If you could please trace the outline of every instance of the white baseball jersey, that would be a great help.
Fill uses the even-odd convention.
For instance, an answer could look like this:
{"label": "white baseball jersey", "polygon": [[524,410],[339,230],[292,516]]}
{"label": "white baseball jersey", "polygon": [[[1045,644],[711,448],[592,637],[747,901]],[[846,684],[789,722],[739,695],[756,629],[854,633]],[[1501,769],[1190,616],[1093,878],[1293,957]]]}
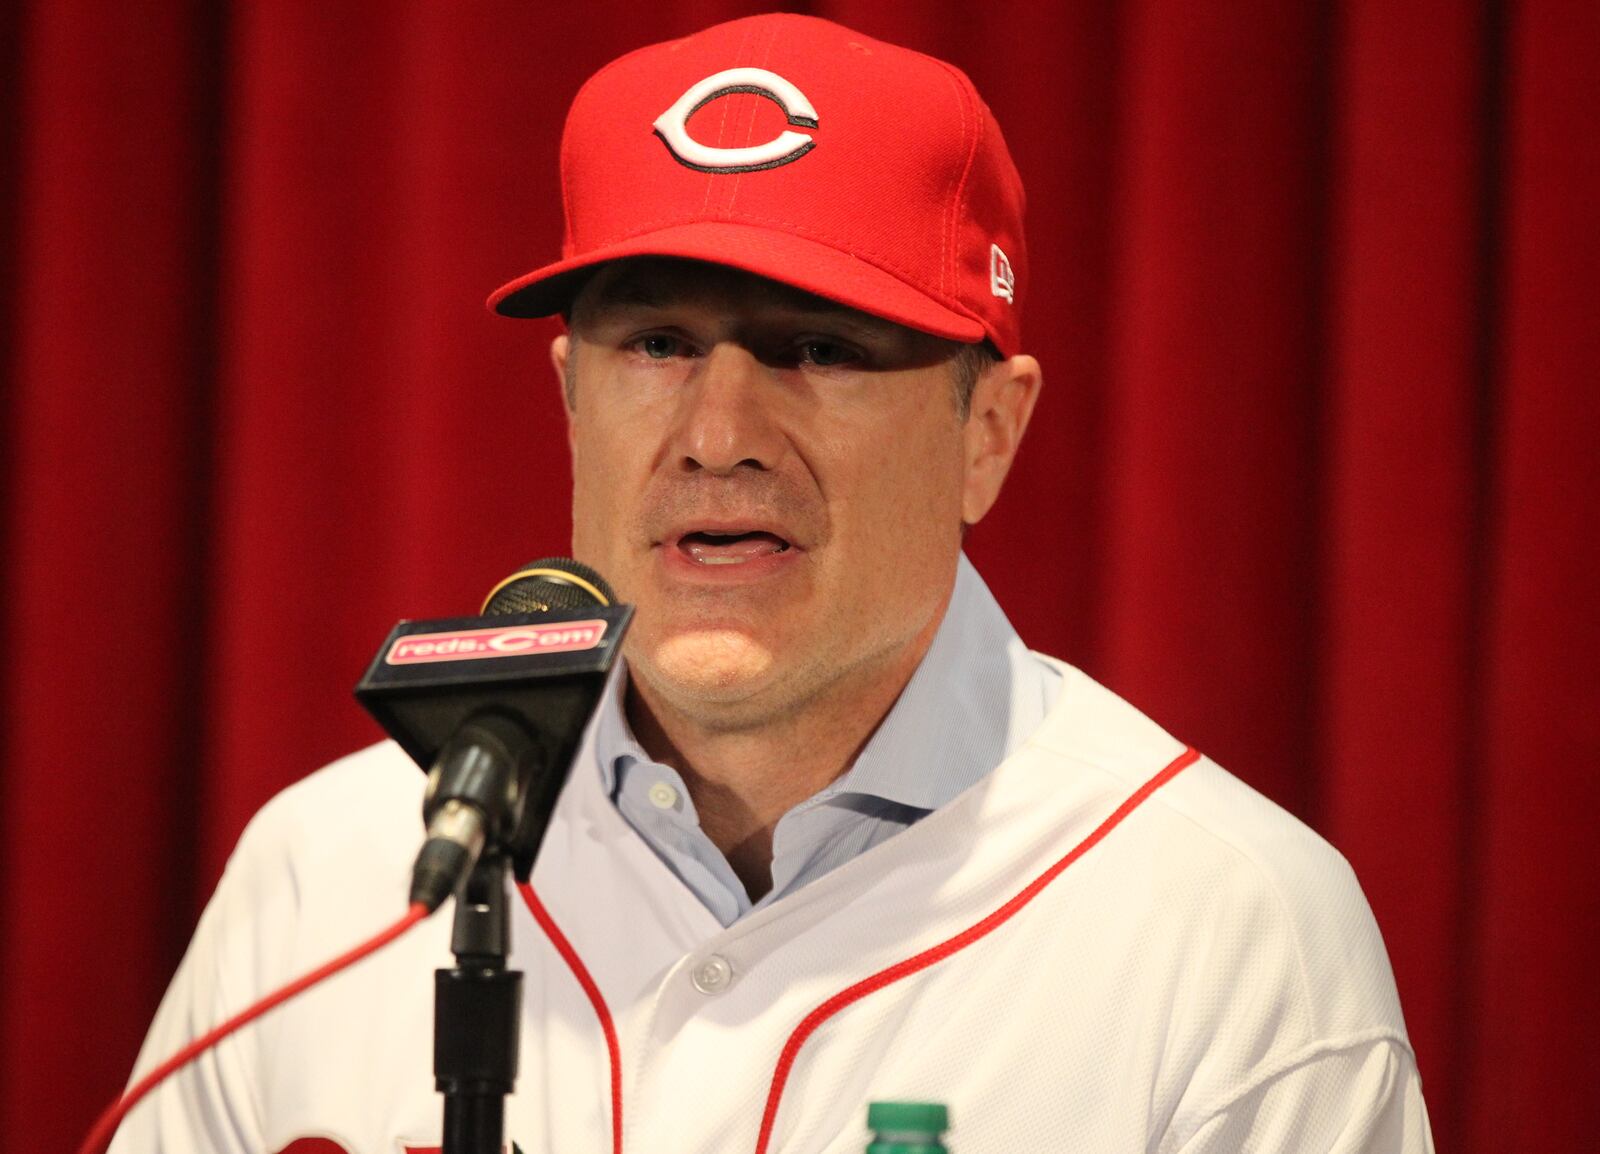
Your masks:
{"label": "white baseball jersey", "polygon": [[[520,1081],[507,1106],[507,1139],[527,1154],[781,1151],[793,1154],[860,1154],[868,1101],[911,1098],[948,1104],[954,1154],[1026,1150],[1118,1152],[1431,1151],[1428,1123],[1386,956],[1366,903],[1345,861],[1307,828],[1077,671],[1061,665],[1065,680],[1058,704],[1026,745],[950,804],[787,897],[723,928],[616,813],[585,750],[561,798],[534,874],[533,890],[576,958],[569,966],[522,897],[516,898],[512,964],[525,972]],[[252,1026],[177,1076],[127,1119],[112,1150],[390,1154],[439,1146],[441,1103],[430,1077],[433,969],[450,966],[448,908],[391,946]],[[189,1038],[401,915],[419,835],[423,775],[393,745],[367,749],[292,787],[262,810],[243,837],[157,1017],[138,1066],[146,1069]],[[615,1067],[601,1017],[615,1033]]]}

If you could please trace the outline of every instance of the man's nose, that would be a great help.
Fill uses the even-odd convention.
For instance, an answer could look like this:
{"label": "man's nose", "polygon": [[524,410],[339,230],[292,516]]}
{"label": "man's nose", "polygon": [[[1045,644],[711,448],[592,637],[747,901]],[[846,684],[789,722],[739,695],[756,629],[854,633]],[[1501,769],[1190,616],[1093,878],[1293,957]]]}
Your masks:
{"label": "man's nose", "polygon": [[700,467],[714,474],[729,474],[742,465],[763,470],[773,468],[782,452],[783,439],[773,414],[777,383],[770,379],[770,371],[748,350],[732,343],[719,343],[696,365],[684,387],[678,418],[678,458],[686,472]]}

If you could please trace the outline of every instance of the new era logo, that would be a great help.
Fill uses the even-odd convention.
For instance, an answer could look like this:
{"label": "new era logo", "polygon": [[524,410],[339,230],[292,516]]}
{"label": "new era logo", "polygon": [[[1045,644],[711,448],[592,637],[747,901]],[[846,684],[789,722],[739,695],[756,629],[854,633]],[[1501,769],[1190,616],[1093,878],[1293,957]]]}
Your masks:
{"label": "new era logo", "polygon": [[1010,262],[1006,255],[997,245],[991,244],[991,290],[993,295],[1014,304],[1015,278]]}

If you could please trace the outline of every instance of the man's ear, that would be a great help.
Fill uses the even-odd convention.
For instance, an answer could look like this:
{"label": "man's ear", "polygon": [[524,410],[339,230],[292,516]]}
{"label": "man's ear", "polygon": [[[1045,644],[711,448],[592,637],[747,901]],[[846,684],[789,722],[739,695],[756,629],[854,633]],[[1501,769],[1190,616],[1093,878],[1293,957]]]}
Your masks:
{"label": "man's ear", "polygon": [[550,352],[551,362],[564,397],[567,393],[567,365],[571,350],[570,336],[564,332],[554,337],[551,343]]}
{"label": "man's ear", "polygon": [[962,501],[962,521],[967,525],[977,524],[995,503],[1008,474],[1042,387],[1042,374],[1036,358],[1020,354],[987,367],[976,382],[964,431],[966,465]]}
{"label": "man's ear", "polygon": [[551,363],[554,369],[558,385],[561,389],[568,421],[569,448],[574,438],[575,403],[572,391],[568,386],[568,363],[573,351],[569,334],[564,332],[553,338],[550,348]]}

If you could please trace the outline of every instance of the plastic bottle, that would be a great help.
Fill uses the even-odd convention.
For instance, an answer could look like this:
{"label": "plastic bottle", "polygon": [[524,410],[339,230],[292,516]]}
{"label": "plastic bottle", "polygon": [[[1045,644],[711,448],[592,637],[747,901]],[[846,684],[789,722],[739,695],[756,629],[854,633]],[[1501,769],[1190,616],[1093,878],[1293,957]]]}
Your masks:
{"label": "plastic bottle", "polygon": [[866,1148],[866,1154],[947,1154],[947,1148],[940,1139],[948,1126],[948,1112],[945,1104],[937,1103],[888,1101],[870,1103],[868,1113],[868,1126],[873,1132],[873,1138]]}

